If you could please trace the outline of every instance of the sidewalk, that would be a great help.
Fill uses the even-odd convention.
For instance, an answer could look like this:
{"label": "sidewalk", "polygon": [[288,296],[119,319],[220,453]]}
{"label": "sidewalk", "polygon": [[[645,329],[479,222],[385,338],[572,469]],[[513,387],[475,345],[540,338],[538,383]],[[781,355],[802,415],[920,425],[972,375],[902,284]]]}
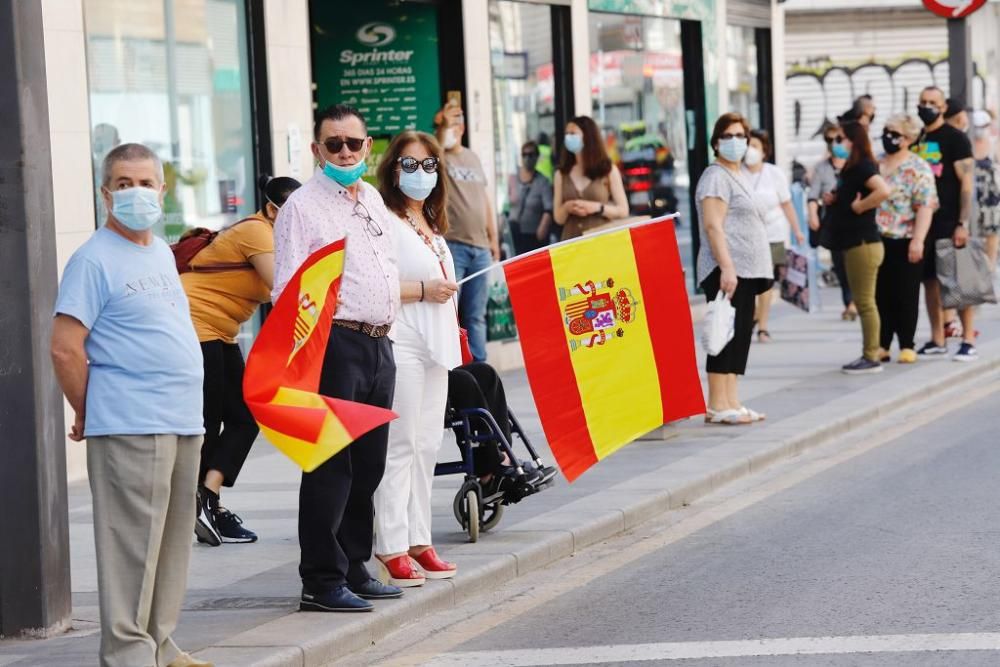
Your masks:
{"label": "sidewalk", "polygon": [[[768,422],[748,427],[710,427],[697,418],[666,427],[598,464],[570,487],[560,476],[553,488],[508,508],[498,527],[470,545],[452,515],[452,501],[461,479],[457,476],[437,478],[434,495],[434,542],[443,556],[459,563],[459,577],[407,591],[402,600],[379,603],[374,613],[357,616],[296,613],[298,598],[296,519],[298,471],[263,440],[257,444],[236,488],[224,492],[224,503],[243,517],[247,525],[263,537],[258,544],[210,548],[195,544],[185,609],[176,637],[180,646],[220,665],[318,665],[361,648],[425,614],[445,608],[626,529],[656,513],[688,503],[723,484],[903,404],[962,380],[1000,370],[1000,308],[984,307],[980,314],[980,360],[967,365],[939,359],[902,367],[892,362],[880,375],[852,377],[839,373],[839,366],[859,356],[860,324],[840,321],[837,294],[827,289],[823,295],[827,307],[820,313],[808,316],[782,303],[776,306],[770,328],[775,341],[752,347],[750,368],[741,389],[746,403],[769,414]],[[98,642],[96,580],[89,491],[85,484],[70,488],[74,632],[46,641],[0,641],[0,667],[95,664]],[[546,449],[523,371],[505,373],[510,403],[534,443]],[[457,451],[448,435],[441,457],[453,458]],[[927,326],[922,321],[918,340],[923,341]]]}

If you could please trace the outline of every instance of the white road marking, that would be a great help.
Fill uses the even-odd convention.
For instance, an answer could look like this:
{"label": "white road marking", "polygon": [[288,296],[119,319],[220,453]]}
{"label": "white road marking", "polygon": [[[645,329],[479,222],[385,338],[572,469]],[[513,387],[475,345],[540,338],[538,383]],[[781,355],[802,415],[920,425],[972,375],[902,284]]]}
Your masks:
{"label": "white road marking", "polygon": [[[436,661],[456,647],[535,609],[556,598],[624,567],[802,482],[936,421],[956,409],[951,401],[937,397],[932,404],[898,414],[872,425],[868,431],[864,428],[850,433],[854,443],[834,452],[802,464],[779,477],[685,518],[656,534],[631,544],[628,549],[574,566],[572,559],[565,559],[558,564],[561,573],[559,577],[522,595],[493,602],[486,610],[416,642],[378,662],[384,667],[412,667],[425,664],[438,665]],[[961,389],[963,405],[969,405],[1000,390],[1000,382],[995,381],[983,386]],[[336,664],[360,664],[354,660],[367,657],[363,653],[346,659]],[[530,664],[559,664],[550,662]],[[538,650],[528,650],[534,655]]]}
{"label": "white road marking", "polygon": [[605,645],[599,646],[459,652],[444,654],[426,663],[430,667],[464,667],[470,665],[478,667],[529,667],[543,665],[573,665],[691,659],[779,656],[893,653],[951,651],[1000,651],[1000,633],[922,634],[867,636],[780,638],[753,640]]}

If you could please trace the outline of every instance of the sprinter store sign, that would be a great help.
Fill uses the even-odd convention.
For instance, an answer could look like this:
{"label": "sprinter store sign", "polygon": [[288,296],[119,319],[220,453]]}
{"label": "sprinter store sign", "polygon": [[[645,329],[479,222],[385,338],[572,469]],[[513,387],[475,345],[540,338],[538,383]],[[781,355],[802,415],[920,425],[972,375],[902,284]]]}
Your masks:
{"label": "sprinter store sign", "polygon": [[440,95],[436,22],[436,9],[430,5],[408,4],[388,8],[386,0],[348,5],[320,0],[312,0],[313,45],[313,68],[316,86],[316,100],[320,109],[336,102],[356,106],[366,118],[370,135],[387,137],[406,129],[431,130],[433,115],[440,106]]}

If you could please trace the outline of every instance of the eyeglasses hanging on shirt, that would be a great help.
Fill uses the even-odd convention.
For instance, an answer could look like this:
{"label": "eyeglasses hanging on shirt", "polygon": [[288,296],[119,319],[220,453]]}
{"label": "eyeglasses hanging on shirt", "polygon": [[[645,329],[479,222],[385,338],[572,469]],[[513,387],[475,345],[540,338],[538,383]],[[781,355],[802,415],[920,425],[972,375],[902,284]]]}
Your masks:
{"label": "eyeglasses hanging on shirt", "polygon": [[357,200],[354,205],[353,211],[352,215],[356,216],[365,221],[367,232],[373,236],[377,237],[383,235],[383,231],[376,221],[374,221],[367,209],[361,201]]}

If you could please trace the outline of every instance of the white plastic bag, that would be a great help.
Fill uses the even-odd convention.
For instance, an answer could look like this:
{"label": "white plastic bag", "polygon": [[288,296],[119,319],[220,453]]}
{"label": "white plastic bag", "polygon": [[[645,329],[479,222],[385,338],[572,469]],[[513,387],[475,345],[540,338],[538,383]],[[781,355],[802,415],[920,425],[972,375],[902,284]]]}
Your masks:
{"label": "white plastic bag", "polygon": [[708,304],[702,335],[702,346],[710,356],[718,355],[734,336],[735,310],[726,294],[720,290],[714,300]]}

